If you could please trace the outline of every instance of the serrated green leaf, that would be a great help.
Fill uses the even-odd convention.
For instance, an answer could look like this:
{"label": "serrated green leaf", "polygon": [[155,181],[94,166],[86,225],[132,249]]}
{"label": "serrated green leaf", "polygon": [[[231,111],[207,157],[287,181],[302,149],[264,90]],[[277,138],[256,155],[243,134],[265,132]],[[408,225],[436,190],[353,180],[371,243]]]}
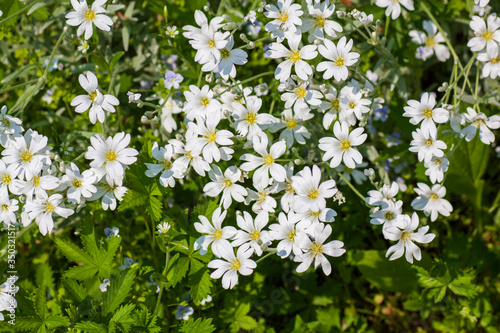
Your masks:
{"label": "serrated green leaf", "polygon": [[111,280],[110,286],[107,291],[105,295],[103,306],[103,312],[105,315],[112,312],[120,306],[120,305],[125,299],[132,288],[137,271],[137,267],[131,267],[121,272],[119,276]]}
{"label": "serrated green leaf", "polygon": [[81,226],[82,228],[80,235],[85,251],[91,255],[94,259],[98,258],[99,254],[99,248],[98,248],[95,236],[95,232],[93,224],[92,219],[86,218]]}
{"label": "serrated green leaf", "polygon": [[93,276],[99,271],[98,268],[93,265],[89,265],[85,266],[75,266],[70,268],[64,272],[63,276],[68,278],[72,278],[81,281],[85,280],[92,277]]}
{"label": "serrated green leaf", "polygon": [[130,331],[131,326],[134,322],[134,320],[130,314],[134,310],[135,306],[134,304],[128,304],[121,307],[114,313],[112,318],[110,320],[109,324],[109,328],[118,326],[121,327],[121,331],[126,332]]}
{"label": "serrated green leaf", "polygon": [[70,242],[56,236],[54,239],[56,246],[63,254],[66,258],[70,260],[78,263],[82,263],[85,265],[93,265],[93,260],[91,256],[83,250],[71,242]]}
{"label": "serrated green leaf", "polygon": [[123,198],[118,208],[118,211],[124,211],[124,210],[138,206],[141,206],[145,204],[148,198],[147,194],[129,189],[128,189]]}
{"label": "serrated green leaf", "polygon": [[48,263],[43,263],[39,265],[38,266],[36,272],[36,277],[35,279],[36,285],[44,285],[48,287],[46,288],[53,289],[54,289],[54,285],[52,269]]}
{"label": "serrated green leaf", "polygon": [[175,287],[184,277],[187,273],[189,269],[189,263],[190,261],[188,257],[182,256],[175,262],[175,266],[174,264],[171,269],[174,273],[169,281],[167,286],[165,287],[167,288],[171,287],[169,286]]}
{"label": "serrated green leaf", "polygon": [[148,202],[149,200],[149,204],[146,207],[146,211],[153,221],[153,222],[157,222],[161,220],[162,215],[162,211],[163,205],[161,201],[155,197],[154,196],[150,196]]}
{"label": "serrated green leaf", "polygon": [[63,326],[67,327],[70,325],[70,321],[68,317],[64,316],[58,316],[52,315],[45,319],[45,325],[46,325],[48,329],[54,329],[54,328]]}
{"label": "serrated green leaf", "polygon": [[197,303],[204,299],[210,292],[212,286],[212,282],[210,276],[209,271],[205,264],[195,259],[191,258],[190,263],[189,283],[191,287],[190,290],[191,295],[194,301]]}
{"label": "serrated green leaf", "polygon": [[46,287],[42,284],[36,291],[34,298],[34,304],[35,310],[41,321],[44,321],[48,314],[47,315],[46,302]]}
{"label": "serrated green leaf", "polygon": [[109,70],[112,71],[114,67],[119,60],[124,54],[126,52],[120,51],[116,53],[115,53],[110,61],[109,66]]}
{"label": "serrated green leaf", "polygon": [[108,238],[105,242],[103,247],[99,251],[98,263],[99,271],[99,278],[105,278],[109,277],[111,272],[112,262],[117,250],[121,243],[122,238],[118,236],[113,236],[115,237]]}
{"label": "serrated green leaf", "polygon": [[417,272],[418,281],[421,286],[425,288],[433,288],[445,286],[445,283],[431,276],[430,273],[423,268],[422,267],[414,266],[415,267],[411,267]]}
{"label": "serrated green leaf", "polygon": [[134,320],[135,324],[134,323],[133,329],[139,332],[143,332],[154,333],[160,332],[161,328],[156,325],[157,316],[155,314],[151,313],[146,308],[141,310],[136,310],[133,315]]}
{"label": "serrated green leaf", "polygon": [[32,316],[23,317],[19,316],[21,317],[16,317],[16,321],[15,324],[16,330],[21,331],[28,331],[32,332],[37,331],[37,330],[42,324],[40,318]]}
{"label": "serrated green leaf", "polygon": [[216,330],[215,329],[215,328],[212,324],[212,318],[205,319],[201,318],[195,319],[197,320],[192,319],[184,323],[181,327],[179,331],[183,333],[210,333]]}
{"label": "serrated green leaf", "polygon": [[75,303],[79,303],[81,302],[86,298],[87,294],[85,290],[76,280],[68,278],[64,278],[63,277],[62,282],[69,296]]}
{"label": "serrated green leaf", "polygon": [[87,321],[83,322],[82,322],[75,324],[75,328],[83,331],[87,333],[107,333],[108,331],[106,325],[99,323],[98,323]]}

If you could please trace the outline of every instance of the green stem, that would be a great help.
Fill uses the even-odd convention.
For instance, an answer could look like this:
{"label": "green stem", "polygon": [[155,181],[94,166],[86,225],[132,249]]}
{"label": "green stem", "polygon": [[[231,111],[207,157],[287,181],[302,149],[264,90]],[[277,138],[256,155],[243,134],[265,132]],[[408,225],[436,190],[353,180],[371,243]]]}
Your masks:
{"label": "green stem", "polygon": [[351,182],[347,180],[345,176],[340,172],[337,172],[338,174],[351,189],[355,192],[358,197],[360,197],[363,202],[365,202],[365,197],[353,186]]}
{"label": "green stem", "polygon": [[[164,287],[164,283],[162,280],[160,283],[160,289],[157,300],[154,312],[154,314],[158,315],[158,311],[161,300],[162,295]],[[170,258],[170,252],[168,252],[168,244],[165,244],[167,249],[166,255],[165,266],[164,270],[163,271],[162,275],[164,278],[167,272],[167,271]]]}
{"label": "green stem", "polygon": [[270,248],[266,250],[270,253],[268,253],[254,262],[256,262],[256,264],[262,261],[266,258],[276,253],[277,251],[277,249],[274,249]]}
{"label": "green stem", "polygon": [[38,82],[38,79],[34,79],[29,81],[28,81],[24,83],[20,84],[7,88],[2,89],[0,90],[0,94],[3,93],[13,90],[23,87],[27,85],[33,84]]}

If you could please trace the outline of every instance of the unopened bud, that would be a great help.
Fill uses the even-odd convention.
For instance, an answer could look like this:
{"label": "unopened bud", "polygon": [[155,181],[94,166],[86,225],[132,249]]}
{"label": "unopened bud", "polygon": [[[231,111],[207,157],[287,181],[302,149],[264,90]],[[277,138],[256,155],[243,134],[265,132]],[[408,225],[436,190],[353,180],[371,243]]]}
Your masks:
{"label": "unopened bud", "polygon": [[144,115],[142,116],[141,117],[141,123],[146,124],[144,123],[149,123],[149,118]]}
{"label": "unopened bud", "polygon": [[247,44],[246,48],[249,49],[254,49],[255,47],[255,43],[252,41],[251,41]]}
{"label": "unopened bud", "polygon": [[210,83],[211,82],[212,82],[214,78],[212,73],[210,73],[206,75],[205,78],[206,82]]}
{"label": "unopened bud", "polygon": [[346,14],[344,11],[337,11],[336,13],[338,18],[345,18]]}
{"label": "unopened bud", "polygon": [[223,14],[222,16],[225,21],[229,23],[229,22],[233,22],[233,21],[229,15],[227,14]]}

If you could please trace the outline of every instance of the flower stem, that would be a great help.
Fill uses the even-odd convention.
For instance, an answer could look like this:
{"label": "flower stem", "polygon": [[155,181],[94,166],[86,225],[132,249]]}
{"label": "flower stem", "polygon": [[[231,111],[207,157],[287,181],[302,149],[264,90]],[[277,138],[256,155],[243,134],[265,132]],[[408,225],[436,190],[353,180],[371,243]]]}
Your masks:
{"label": "flower stem", "polygon": [[254,262],[258,263],[262,261],[266,258],[277,252],[277,249],[270,248],[266,250],[268,251],[268,253]]}
{"label": "flower stem", "polygon": [[356,193],[358,197],[360,197],[363,202],[365,202],[365,197],[355,188],[351,182],[347,180],[345,176],[340,172],[337,172],[338,174],[351,189]]}
{"label": "flower stem", "polygon": [[28,10],[37,3],[41,1],[42,0],[36,0],[28,5],[17,12],[7,17],[2,20],[0,20],[0,26],[5,22],[18,15],[23,13],[24,12]]}
{"label": "flower stem", "polygon": [[[157,300],[154,312],[155,315],[158,315],[158,311],[163,291],[164,283],[162,280],[160,283],[160,289]],[[167,251],[166,254],[165,267],[161,275],[165,277],[167,270],[170,258],[170,252],[168,252],[168,244],[166,244]]]}

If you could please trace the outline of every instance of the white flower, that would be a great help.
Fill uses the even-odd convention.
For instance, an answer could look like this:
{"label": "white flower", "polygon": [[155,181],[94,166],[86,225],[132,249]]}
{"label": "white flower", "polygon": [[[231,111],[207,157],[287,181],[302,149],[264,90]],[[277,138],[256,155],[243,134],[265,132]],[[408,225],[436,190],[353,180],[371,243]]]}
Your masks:
{"label": "white flower", "polygon": [[34,218],[39,226],[40,232],[44,236],[48,233],[52,232],[54,225],[53,218],[53,214],[66,218],[74,213],[73,209],[69,209],[61,205],[63,198],[62,194],[54,194],[49,197],[45,192],[41,192],[39,197],[25,204],[24,208],[28,221],[25,218],[22,225],[27,226]]}
{"label": "white flower", "polygon": [[326,206],[326,199],[333,197],[338,190],[335,187],[336,184],[334,180],[329,180],[320,184],[321,178],[321,173],[320,169],[317,165],[313,165],[312,170],[308,167],[306,167],[295,176],[291,177],[292,181],[291,185],[295,191],[296,195],[294,199],[294,204],[293,208],[296,212],[317,211],[324,209]]}
{"label": "white flower", "polygon": [[127,148],[131,139],[131,135],[124,132],[120,132],[113,137],[108,137],[105,141],[101,136],[97,135],[90,138],[92,146],[88,147],[88,150],[85,154],[85,158],[94,160],[89,164],[92,168],[96,169],[96,173],[100,179],[104,173],[105,174],[108,181],[122,179],[124,175],[125,166],[135,163],[137,159],[138,151],[133,148]]}
{"label": "white flower", "polygon": [[487,52],[483,52],[478,55],[477,59],[480,61],[485,62],[482,72],[482,77],[486,77],[490,76],[493,79],[497,78],[500,74],[500,50],[497,48],[491,48]]}
{"label": "white flower", "polygon": [[265,25],[265,30],[271,32],[271,37],[275,39],[279,42],[283,41],[285,37],[285,34],[292,34],[297,31],[297,26],[302,26],[302,21],[300,17],[303,13],[300,4],[292,4],[293,0],[278,0],[277,4],[278,7],[269,4],[265,6],[266,11],[264,14],[267,18],[274,19]]}
{"label": "white flower", "polygon": [[325,256],[325,254],[335,257],[338,257],[345,253],[345,249],[342,250],[343,242],[336,240],[330,242],[326,244],[323,244],[330,235],[332,231],[331,225],[318,224],[314,231],[314,240],[307,238],[301,242],[301,248],[306,252],[293,258],[295,262],[302,262],[295,270],[299,273],[305,272],[314,261],[314,267],[315,269],[321,264],[324,274],[328,276],[331,272],[331,264]]}
{"label": "white flower", "polygon": [[450,52],[447,46],[438,43],[444,43],[445,39],[442,34],[438,31],[437,26],[431,21],[423,21],[423,27],[427,34],[423,32],[415,30],[410,31],[409,34],[412,38],[412,42],[418,45],[425,45],[422,49],[422,54],[417,53],[417,58],[423,59],[424,61],[435,53],[438,60],[443,62],[447,60],[450,56]]}
{"label": "white flower", "polygon": [[400,15],[401,11],[401,5],[403,5],[406,9],[410,11],[414,10],[413,0],[376,0],[376,5],[383,8],[387,7],[385,13],[386,16],[390,16],[393,20],[397,19]]}
{"label": "white flower", "polygon": [[419,247],[412,242],[425,243],[430,243],[436,235],[431,233],[427,234],[429,226],[420,227],[417,232],[413,231],[418,228],[419,220],[417,213],[414,212],[411,218],[407,215],[404,214],[399,225],[388,228],[386,231],[387,238],[394,241],[399,241],[396,245],[391,246],[386,253],[386,257],[391,256],[388,260],[394,260],[401,257],[405,251],[406,261],[413,263],[413,257],[417,260],[421,260],[421,252]]}
{"label": "white flower", "polygon": [[473,16],[470,22],[470,27],[474,32],[475,36],[468,42],[467,46],[471,48],[471,51],[481,51],[486,47],[487,52],[493,52],[499,48],[498,43],[500,43],[500,30],[497,29],[500,27],[500,18],[497,17],[496,14],[491,14],[487,19],[486,23],[484,19],[478,16]]}
{"label": "white flower", "polygon": [[66,174],[62,178],[62,184],[65,188],[68,187],[67,194],[68,201],[78,203],[82,202],[81,197],[90,198],[93,194],[97,192],[97,188],[93,184],[97,181],[97,177],[92,170],[85,170],[81,175],[79,169],[73,162],[68,166],[66,168]]}
{"label": "white flower", "polygon": [[7,107],[2,105],[0,116],[0,143],[4,148],[8,148],[9,142],[15,137],[20,137],[22,132],[24,131],[23,127],[21,126],[22,122],[20,119],[7,114]]}
{"label": "white flower", "polygon": [[337,215],[336,211],[330,208],[326,207],[327,208],[321,209],[316,211],[310,210],[303,212],[297,214],[300,220],[305,221],[311,222],[309,226],[304,230],[308,235],[313,235],[315,230],[316,226],[322,222],[330,223],[335,221],[335,218]]}
{"label": "white flower", "polygon": [[221,54],[220,50],[227,46],[228,41],[226,39],[231,34],[228,32],[217,32],[207,25],[202,25],[199,33],[194,33],[190,36],[191,40],[189,42],[193,48],[197,50],[194,60],[204,66],[200,69],[205,72],[215,70],[221,59]]}
{"label": "white flower", "polygon": [[166,234],[170,229],[171,228],[171,224],[167,222],[163,222],[159,224],[158,223],[157,228],[159,233],[162,234]]}
{"label": "white flower", "polygon": [[239,215],[237,217],[237,226],[243,230],[238,230],[233,242],[231,246],[236,247],[246,244],[250,246],[253,252],[260,256],[262,255],[262,249],[261,244],[270,244],[271,238],[268,231],[261,231],[267,224],[269,220],[269,216],[267,212],[263,211],[258,214],[254,220],[248,212],[244,211],[243,216]]}
{"label": "white flower", "polygon": [[308,89],[308,82],[304,82],[299,85],[294,87],[293,86],[291,91],[283,93],[280,99],[285,102],[285,108],[290,108],[294,105],[294,111],[298,114],[303,116],[307,115],[311,107],[318,107],[321,103],[321,99],[323,96],[319,91],[312,89]]}
{"label": "white flower", "polygon": [[442,141],[436,139],[437,133],[433,134],[424,134],[422,130],[419,128],[414,132],[412,132],[413,139],[410,144],[411,144],[409,151],[413,152],[418,153],[418,160],[420,161],[429,162],[433,156],[440,157],[444,156],[442,149],[446,149],[447,145]]}
{"label": "white flower", "polygon": [[166,31],[167,36],[170,38],[175,38],[175,36],[179,34],[179,31],[178,31],[176,26],[175,25],[173,26],[167,26]]}
{"label": "white flower", "polygon": [[345,123],[336,122],[334,125],[334,134],[336,138],[326,137],[320,139],[318,147],[325,152],[322,159],[324,162],[331,158],[330,167],[335,168],[343,161],[346,166],[350,168],[355,168],[356,164],[362,164],[362,155],[354,147],[361,145],[367,139],[367,134],[363,133],[364,128],[360,127],[355,129],[349,134],[349,126]]}
{"label": "white flower", "polygon": [[[205,176],[206,171],[210,171],[210,165],[199,154],[195,154],[191,151],[186,149],[186,144],[176,139],[172,139],[168,141],[174,148],[174,154],[180,155],[174,162],[172,167],[174,172],[178,172],[181,176],[186,174],[188,171],[188,167],[192,166],[195,171],[201,176]],[[188,131],[186,137],[187,143],[194,137],[194,133]]]}
{"label": "white flower", "polygon": [[278,185],[277,192],[285,191],[285,194],[281,198],[280,203],[282,208],[284,212],[289,212],[289,211],[293,205],[295,195],[295,191],[292,185],[292,181],[294,166],[291,161],[286,167],[286,180],[283,182],[279,182]]}
{"label": "white flower", "polygon": [[275,161],[286,152],[286,141],[278,141],[271,146],[269,152],[267,151],[268,143],[267,136],[263,136],[263,141],[256,136],[253,141],[253,146],[256,152],[261,156],[259,157],[252,154],[243,154],[240,159],[247,162],[242,164],[240,168],[245,171],[251,171],[257,168],[253,175],[253,179],[254,183],[261,182],[261,184],[265,185],[269,184],[269,172],[274,180],[281,182],[286,179],[286,169]]}
{"label": "white flower", "polygon": [[355,125],[355,119],[352,113],[345,109],[342,109],[340,105],[340,100],[343,96],[351,91],[350,87],[346,86],[338,93],[336,88],[330,85],[329,86],[328,91],[325,95],[326,101],[323,101],[320,106],[320,110],[325,113],[323,119],[323,124],[324,128],[328,130],[331,126],[332,122],[336,120],[338,116],[340,122],[345,122],[350,125]]}
{"label": "white flower", "polygon": [[238,48],[233,49],[234,45],[234,38],[231,36],[228,40],[228,42],[225,47],[220,50],[221,59],[216,69],[215,70],[224,80],[228,80],[231,76],[233,79],[236,75],[236,69],[235,65],[244,65],[247,61],[248,56],[246,52]]}
{"label": "white flower", "polygon": [[159,103],[162,107],[161,118],[161,123],[166,132],[170,133],[175,130],[177,130],[177,124],[173,116],[175,114],[181,113],[182,109],[179,102],[171,97],[170,96],[166,102],[162,97],[159,101]]}
{"label": "white flower", "polygon": [[434,94],[423,93],[420,102],[416,100],[410,100],[407,102],[409,106],[404,107],[405,112],[403,116],[412,118],[409,121],[414,125],[418,125],[422,120],[421,129],[423,134],[429,136],[437,136],[437,129],[435,123],[444,123],[448,121],[449,117],[449,112],[443,108],[435,108],[436,102]]}
{"label": "white flower", "polygon": [[253,185],[257,192],[247,188],[248,195],[245,199],[245,204],[248,205],[253,201],[256,201],[252,206],[252,212],[258,213],[264,211],[271,213],[275,211],[277,204],[276,200],[269,194],[276,193],[276,186],[268,186],[268,184],[264,184],[261,182],[254,182]]}
{"label": "white flower", "polygon": [[89,116],[91,123],[94,124],[98,121],[103,123],[105,119],[105,115],[104,110],[112,113],[116,112],[114,106],[119,105],[119,100],[114,96],[108,94],[104,95],[98,90],[98,81],[96,76],[92,72],[88,71],[86,75],[80,74],[79,77],[79,82],[82,87],[89,95],[78,95],[70,103],[71,106],[76,106],[75,112],[80,113],[84,112],[90,109]]}
{"label": "white flower", "polygon": [[429,176],[430,179],[432,183],[441,182],[443,181],[444,175],[444,171],[445,173],[448,169],[449,162],[447,158],[443,157],[441,158],[433,157],[430,162],[424,164],[424,166],[428,169],[425,171],[425,175]]}
{"label": "white flower", "polygon": [[2,151],[3,158],[1,159],[8,165],[13,164],[17,166],[19,179],[20,178],[30,179],[41,171],[44,165],[50,165],[51,161],[46,152],[52,148],[47,146],[48,138],[30,129],[22,136],[16,137],[11,142],[11,146]]}
{"label": "white flower", "polygon": [[16,294],[19,290],[19,287],[14,285],[17,280],[19,276],[12,275],[2,284],[0,286],[0,311],[9,310],[17,308],[17,301],[12,294]]}
{"label": "white flower", "polygon": [[241,170],[235,166],[231,166],[225,170],[224,175],[218,166],[214,165],[212,170],[208,172],[212,181],[204,186],[203,190],[209,197],[217,197],[222,192],[221,204],[223,205],[224,209],[229,209],[233,199],[238,202],[243,202],[245,197],[248,193],[246,189],[242,186],[235,183],[241,179]]}
{"label": "white flower", "polygon": [[231,154],[235,151],[228,147],[220,147],[217,145],[224,146],[232,145],[234,142],[229,138],[232,138],[234,134],[227,130],[217,130],[220,120],[220,113],[217,112],[204,119],[197,118],[197,123],[193,122],[189,122],[188,125],[189,130],[197,136],[187,142],[186,149],[192,151],[194,155],[199,155],[202,153],[203,157],[208,163],[217,162],[221,159],[227,161],[232,158]]}
{"label": "white flower", "polygon": [[369,197],[365,198],[365,200],[369,205],[378,206],[383,204],[384,202],[391,201],[395,202],[395,197],[399,190],[399,186],[397,182],[392,182],[391,186],[385,185],[379,190],[372,190],[368,192]]}
{"label": "white flower", "polygon": [[346,91],[340,98],[340,108],[349,114],[354,114],[359,121],[364,114],[369,112],[371,103],[370,100],[362,98],[363,94],[360,90],[355,94],[353,89],[346,89]]}
{"label": "white flower", "polygon": [[34,194],[39,197],[43,191],[44,194],[47,191],[56,189],[59,185],[59,178],[51,175],[46,171],[44,171],[43,175],[39,174],[35,175],[24,183],[23,194],[27,195],[27,201],[31,201]]}
{"label": "white flower", "polygon": [[19,196],[23,192],[24,182],[16,178],[19,172],[18,168],[16,164],[11,164],[8,166],[0,159],[0,196],[8,196],[9,192]]}
{"label": "white flower", "polygon": [[384,225],[384,230],[389,227],[396,225],[400,218],[402,212],[402,208],[403,202],[400,200],[395,203],[392,201],[387,201],[383,202],[381,209],[374,213],[370,215],[371,218],[370,223],[376,225]]}
{"label": "white flower", "polygon": [[201,222],[194,223],[194,227],[198,232],[206,235],[199,237],[195,242],[194,249],[199,251],[202,256],[207,253],[210,243],[212,251],[217,257],[221,257],[221,251],[219,250],[222,243],[226,243],[230,245],[227,239],[231,239],[237,234],[237,229],[231,226],[221,227],[228,211],[222,211],[221,207],[218,207],[214,212],[212,216],[212,224],[204,215],[199,215],[198,218]]}
{"label": "white flower", "polygon": [[180,178],[181,176],[172,166],[173,146],[169,144],[163,147],[158,147],[158,143],[154,142],[152,149],[152,154],[154,159],[158,161],[158,164],[146,163],[144,164],[147,166],[148,170],[145,171],[145,175],[152,178],[156,176],[161,173],[160,178],[160,184],[165,187],[175,187],[175,178]]}
{"label": "white flower", "polygon": [[418,188],[415,188],[415,191],[419,196],[412,201],[411,206],[416,210],[422,210],[426,216],[430,215],[431,221],[435,221],[439,214],[445,216],[449,216],[453,208],[451,204],[447,200],[442,198],[446,195],[446,189],[443,185],[437,184],[433,185],[432,189],[427,185],[423,183],[418,183]]}
{"label": "white flower", "polygon": [[98,184],[97,188],[97,192],[92,195],[88,200],[93,201],[102,198],[101,202],[104,210],[110,209],[111,210],[115,210],[117,206],[117,200],[121,201],[125,193],[128,189],[125,187],[119,185],[113,181],[109,182],[105,182]]}
{"label": "white flower", "polygon": [[205,305],[207,302],[211,302],[212,300],[212,299],[211,295],[207,295],[207,297],[206,297],[201,301],[200,302],[201,305]]}
{"label": "white flower", "polygon": [[314,117],[313,113],[309,113],[303,114],[302,112],[294,115],[291,109],[285,109],[281,114],[282,118],[281,121],[273,125],[271,131],[274,132],[284,129],[280,134],[279,140],[285,140],[286,142],[287,148],[291,148],[296,140],[300,144],[306,144],[306,139],[310,139],[310,134],[306,127],[301,124]]}
{"label": "white flower", "polygon": [[279,223],[273,224],[269,226],[270,232],[270,236],[275,240],[280,240],[277,246],[277,255],[283,258],[288,257],[292,252],[295,256],[303,254],[300,243],[307,240],[307,236],[304,231],[312,222],[303,220],[296,214],[290,211],[287,215],[281,212],[278,218]]}
{"label": "white flower", "polygon": [[318,48],[319,53],[325,58],[332,61],[324,61],[318,64],[316,70],[320,72],[325,71],[323,75],[323,79],[327,80],[333,77],[337,81],[343,81],[347,79],[348,75],[348,71],[347,67],[351,66],[357,62],[360,55],[356,52],[350,52],[353,44],[353,39],[346,43],[346,38],[344,35],[336,45],[331,41],[326,39],[324,41],[324,45],[320,45]]}
{"label": "white flower", "polygon": [[495,115],[488,118],[483,112],[477,113],[473,108],[467,107],[467,113],[463,114],[464,119],[471,124],[461,130],[461,137],[465,137],[466,141],[471,141],[475,136],[479,129],[479,136],[482,142],[488,145],[495,141],[495,137],[493,133],[490,129],[498,129],[500,126],[500,116]]}
{"label": "white flower", "polygon": [[7,196],[0,195],[0,222],[3,222],[6,228],[8,228],[16,223],[17,220],[15,211],[18,211],[19,207],[18,205],[19,201],[15,199],[11,199]]}
{"label": "white flower", "polygon": [[127,94],[129,101],[129,103],[136,102],[134,101],[139,101],[141,97],[141,94],[139,93],[134,93],[130,91],[128,91]]}
{"label": "white flower", "polygon": [[[224,26],[224,23],[220,23],[224,20],[222,17],[214,17],[209,23],[205,14],[199,10],[195,10],[195,20],[199,27],[203,27],[204,25],[208,25],[213,31],[217,31],[220,28]],[[197,33],[201,33],[201,29],[190,25],[188,25],[183,27],[184,31],[183,36],[189,39],[193,39],[193,34]]]}
{"label": "white flower", "polygon": [[187,321],[192,314],[194,313],[194,309],[192,307],[188,306],[177,305],[177,310],[175,314],[176,319],[182,319]]}
{"label": "white flower", "polygon": [[329,0],[327,0],[321,3],[314,3],[316,4],[309,3],[307,6],[308,11],[312,18],[303,18],[302,32],[305,32],[313,30],[308,39],[309,42],[314,42],[315,39],[321,39],[325,38],[325,34],[331,37],[337,37],[336,32],[343,32],[342,26],[338,23],[334,21],[327,19],[332,16],[335,11],[335,4],[330,4]]}
{"label": "white flower", "polygon": [[208,267],[216,269],[210,276],[212,278],[217,279],[222,277],[222,286],[226,289],[232,289],[238,282],[238,273],[242,275],[251,275],[256,266],[256,262],[248,258],[254,253],[248,246],[243,246],[239,247],[235,256],[233,247],[232,246],[223,242],[220,247],[220,251],[221,257],[226,260],[218,259],[213,260],[208,263]]}
{"label": "white flower", "polygon": [[108,12],[102,7],[106,2],[108,0],[95,0],[89,10],[86,0],[81,1],[75,0],[70,0],[74,10],[66,14],[67,24],[71,26],[80,26],[77,30],[77,36],[81,36],[85,32],[84,38],[87,40],[90,39],[93,33],[93,22],[99,30],[110,31],[110,26],[114,24],[109,17],[103,14]]}
{"label": "white flower", "polygon": [[211,116],[215,113],[220,112],[221,106],[220,102],[214,98],[214,92],[210,89],[208,85],[203,86],[201,90],[196,85],[189,85],[190,90],[183,93],[186,99],[186,102],[183,109],[186,114],[186,119],[192,120],[197,117],[204,119]]}
{"label": "white flower", "polygon": [[236,131],[241,135],[247,137],[247,140],[252,141],[256,136],[263,137],[267,135],[262,130],[274,122],[274,117],[267,113],[258,113],[262,105],[262,99],[254,97],[256,98],[248,98],[245,106],[237,102],[231,104],[234,110],[233,115],[235,122]]}
{"label": "white flower", "polygon": [[296,73],[299,78],[305,81],[308,80],[308,76],[312,75],[313,71],[311,65],[304,61],[313,59],[317,56],[316,45],[307,45],[299,49],[299,45],[301,40],[301,35],[292,35],[286,36],[290,49],[287,49],[282,43],[273,43],[269,46],[269,50],[265,53],[272,59],[285,58],[277,67],[275,73],[275,79],[282,81],[286,81],[290,76],[292,67],[294,67]]}
{"label": "white flower", "polygon": [[77,48],[82,54],[84,54],[88,51],[90,47],[87,41],[85,40],[80,40],[79,45]]}
{"label": "white flower", "polygon": [[113,228],[106,227],[104,230],[105,235],[106,233],[107,238],[116,237],[120,237],[119,232],[119,228],[117,227],[111,227]]}

